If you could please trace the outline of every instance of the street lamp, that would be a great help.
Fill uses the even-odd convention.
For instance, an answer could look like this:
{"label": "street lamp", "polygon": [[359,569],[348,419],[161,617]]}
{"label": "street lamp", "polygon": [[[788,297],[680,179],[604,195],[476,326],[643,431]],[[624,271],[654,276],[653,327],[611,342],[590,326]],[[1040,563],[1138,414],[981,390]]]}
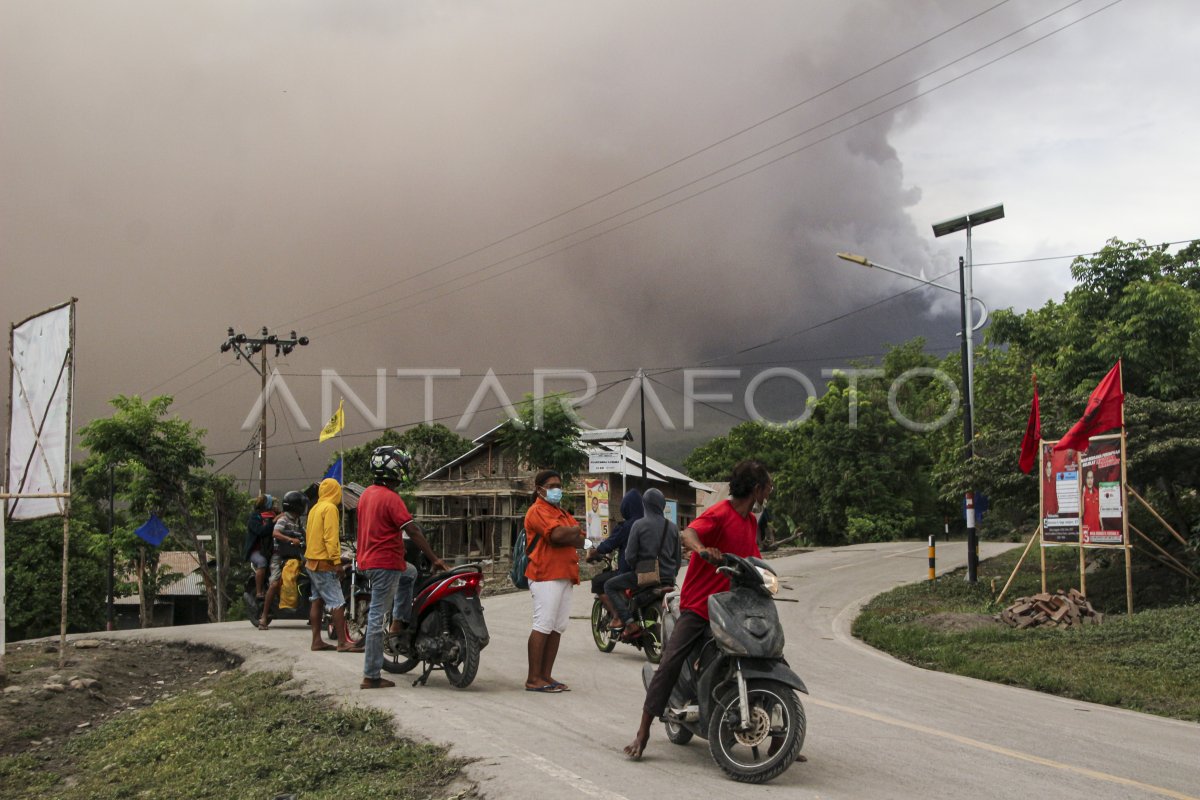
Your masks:
{"label": "street lamp", "polygon": [[[976,226],[1004,218],[1005,214],[1003,204],[990,207],[937,223],[932,226],[935,237],[941,237],[962,230],[966,230],[966,257],[959,259],[960,284],[962,297],[961,308],[963,336],[963,373],[966,386],[967,402],[964,413],[965,458],[969,460],[974,454],[974,440],[973,417],[974,410],[973,379],[973,338],[967,331],[973,331],[971,301],[973,297],[972,252],[972,229]],[[965,496],[965,510],[968,544],[968,582],[975,583],[978,579],[978,545],[973,490],[967,489]]]}
{"label": "street lamp", "polygon": [[[864,256],[846,252],[837,252],[837,258],[871,268],[878,269],[916,281],[935,288],[961,295],[961,289],[956,289],[951,286],[943,284],[872,261]],[[973,325],[972,332],[979,330],[986,324],[989,315],[989,311],[985,303],[977,296],[970,299],[979,305],[980,313],[979,319]],[[957,335],[962,336],[961,332]]]}

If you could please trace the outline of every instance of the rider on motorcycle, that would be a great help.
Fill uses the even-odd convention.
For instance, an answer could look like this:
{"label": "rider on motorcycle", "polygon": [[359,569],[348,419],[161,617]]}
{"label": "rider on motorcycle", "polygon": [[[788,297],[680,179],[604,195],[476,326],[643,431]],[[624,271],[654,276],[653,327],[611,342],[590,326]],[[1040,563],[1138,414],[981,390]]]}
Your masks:
{"label": "rider on motorcycle", "polygon": [[595,547],[589,550],[586,560],[591,563],[607,556],[615,550],[618,554],[617,569],[603,571],[592,578],[591,592],[598,597],[610,615],[610,619],[617,620],[619,615],[611,600],[605,592],[605,584],[609,579],[633,571],[626,558],[626,546],[632,526],[645,514],[641,495],[637,489],[630,489],[621,500],[620,510],[623,520],[613,532]]}
{"label": "rider on motorcycle", "polygon": [[284,564],[287,560],[303,558],[304,546],[304,534],[301,524],[301,518],[307,506],[306,498],[299,491],[289,491],[282,498],[282,513],[275,521],[273,533],[274,549],[270,559],[270,582],[262,606],[259,622],[259,629],[264,631],[268,628],[271,605],[281,588]]}
{"label": "rider on motorcycle", "polygon": [[626,589],[638,589],[637,566],[640,562],[658,560],[661,584],[673,584],[679,565],[679,531],[676,525],[665,518],[665,497],[658,489],[650,488],[643,496],[644,516],[631,527],[625,554],[631,570],[610,579],[605,586],[605,594],[617,612],[611,625],[613,629],[625,629],[624,639],[632,639],[641,633],[641,628],[634,619],[624,595]]}
{"label": "rider on motorcycle", "polygon": [[357,562],[359,568],[368,574],[371,587],[371,598],[368,612],[365,646],[364,673],[361,689],[394,687],[394,682],[380,677],[383,660],[383,619],[389,609],[393,618],[391,633],[400,633],[411,612],[417,567],[405,561],[405,536],[430,560],[435,570],[446,571],[448,566],[435,555],[419,525],[414,521],[397,489],[410,472],[411,458],[405,451],[385,444],[373,450],[370,463],[375,483],[364,491],[358,502]]}
{"label": "rider on motorcycle", "polygon": [[707,509],[682,532],[683,549],[691,554],[681,593],[680,606],[681,614],[663,651],[660,664],[648,687],[636,738],[623,749],[628,758],[639,761],[648,740],[650,725],[655,718],[661,717],[693,643],[709,630],[708,599],[711,595],[729,590],[730,580],[715,568],[725,551],[741,557],[760,557],[757,541],[756,520],[752,511],[766,502],[774,487],[767,469],[758,461],[746,460],[734,466],[729,484],[730,498]]}

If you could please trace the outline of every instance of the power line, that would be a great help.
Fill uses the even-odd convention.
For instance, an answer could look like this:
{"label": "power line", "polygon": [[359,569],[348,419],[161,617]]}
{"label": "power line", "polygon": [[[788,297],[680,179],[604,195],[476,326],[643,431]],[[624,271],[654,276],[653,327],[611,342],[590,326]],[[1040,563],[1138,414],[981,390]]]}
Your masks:
{"label": "power line", "polygon": [[[421,301],[401,306],[391,313],[397,313],[462,290],[474,287],[511,273],[562,252],[573,249],[627,226],[669,209],[773,165],[875,119],[984,69],[1121,2],[1113,0],[1109,4],[932,87],[859,120],[743,171],[596,233],[478,280],[448,290]],[[971,52],[898,87],[796,134],[656,196],[571,232],[514,255],[497,260],[476,269],[417,291],[401,299],[386,301],[362,310],[360,314],[377,311],[483,272],[598,227],[722,173],[873,104],[881,99],[918,83],[922,80],[1025,30],[1082,1],[1074,0],[1065,6]],[[329,337],[391,317],[379,316],[360,320],[327,332]],[[314,329],[321,329],[350,317],[342,316],[317,325]]]}
{"label": "power line", "polygon": [[[1095,256],[1101,254],[1103,249],[1089,252],[1066,255],[1040,257],[1016,260],[973,263],[973,267],[1005,265],[1016,265],[1056,260],[1076,259],[1082,257]],[[1182,244],[1189,244],[1196,241],[1200,241],[1200,236],[1192,238],[1156,244],[1131,244],[1124,248],[1118,248],[1119,252],[1154,248],[1162,246],[1167,247]]]}
{"label": "power line", "polygon": [[[723,186],[828,140],[988,67],[1118,4],[1121,0],[1113,1],[1083,16],[915,95],[880,111],[758,165],[659,207],[619,223],[598,233],[518,264],[505,270],[396,309],[402,311],[461,290],[480,285],[557,254],[574,248]],[[723,172],[870,105],[987,49],[1058,14],[1083,0],[1074,0],[1066,5],[888,92],[772,145],[616,214],[520,253],[500,260],[413,293],[423,294],[481,273],[494,267],[552,245],[606,223]],[[391,316],[379,315],[332,330],[328,335],[332,336]],[[365,309],[360,314],[385,308],[401,301],[394,300]],[[322,328],[350,318],[342,315],[315,327]],[[425,274],[441,267],[434,267],[417,274]],[[408,278],[384,288],[391,288]]]}
{"label": "power line", "polygon": [[393,288],[414,279],[462,261],[585,208],[645,181],[800,108],[845,86],[937,40],[1006,4],[1009,0],[1001,1],[938,33],[913,45],[902,51],[823,90],[657,168],[568,208],[468,252],[383,286],[297,318],[287,325],[293,324]]}

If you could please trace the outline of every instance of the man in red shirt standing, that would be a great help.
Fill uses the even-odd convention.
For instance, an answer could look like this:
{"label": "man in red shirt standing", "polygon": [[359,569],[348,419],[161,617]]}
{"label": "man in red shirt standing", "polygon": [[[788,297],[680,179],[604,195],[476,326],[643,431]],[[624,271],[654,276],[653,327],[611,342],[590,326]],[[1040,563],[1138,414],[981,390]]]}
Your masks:
{"label": "man in red shirt standing", "polygon": [[632,759],[639,760],[647,743],[652,720],[661,717],[693,643],[706,632],[709,626],[708,599],[711,595],[731,589],[729,579],[716,570],[726,552],[742,557],[760,557],[757,541],[757,522],[752,510],[765,502],[774,488],[770,475],[760,462],[748,460],[739,463],[734,467],[729,484],[730,498],[707,509],[683,531],[681,537],[684,551],[691,554],[681,592],[680,617],[664,649],[659,666],[647,688],[640,724],[634,739],[623,751]]}
{"label": "man in red shirt standing", "polygon": [[446,564],[434,554],[423,532],[414,520],[396,490],[409,471],[410,459],[407,453],[393,446],[382,446],[374,450],[370,464],[376,482],[362,493],[358,505],[357,563],[370,579],[371,597],[368,613],[365,646],[363,689],[387,688],[396,685],[379,674],[383,663],[383,622],[386,611],[391,608],[394,628],[407,620],[411,611],[412,592],[417,570],[405,561],[405,534],[429,558],[436,570],[447,570]]}

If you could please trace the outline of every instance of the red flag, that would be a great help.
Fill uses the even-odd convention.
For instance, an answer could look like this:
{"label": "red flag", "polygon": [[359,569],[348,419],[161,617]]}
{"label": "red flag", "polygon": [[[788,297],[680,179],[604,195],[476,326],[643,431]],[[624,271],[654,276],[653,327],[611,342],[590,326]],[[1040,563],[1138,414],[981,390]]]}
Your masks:
{"label": "red flag", "polygon": [[1021,450],[1019,466],[1022,472],[1028,474],[1036,463],[1041,436],[1040,414],[1036,380],[1036,374],[1033,378],[1033,394],[1032,405],[1026,429],[1021,445]]}
{"label": "red flag", "polygon": [[1086,450],[1090,437],[1123,425],[1122,409],[1124,397],[1121,386],[1121,364],[1119,360],[1090,395],[1085,414],[1054,447],[1055,451],[1069,449],[1080,451]]}

